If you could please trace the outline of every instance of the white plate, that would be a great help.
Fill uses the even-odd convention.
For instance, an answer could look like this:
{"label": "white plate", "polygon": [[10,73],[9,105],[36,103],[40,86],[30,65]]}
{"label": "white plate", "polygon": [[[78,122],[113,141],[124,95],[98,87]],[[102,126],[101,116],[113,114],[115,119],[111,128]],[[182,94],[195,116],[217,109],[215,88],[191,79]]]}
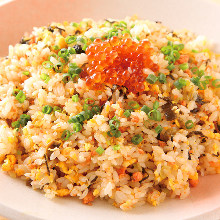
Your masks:
{"label": "white plate", "polygon": [[[74,21],[78,21],[85,17],[90,17],[96,20],[110,17],[115,18],[122,18],[128,15],[138,14],[140,18],[163,21],[164,24],[174,28],[180,29],[187,28],[199,34],[203,34],[207,36],[216,43],[215,50],[220,51],[220,4],[209,1],[201,0],[96,0],[28,0],[19,0],[0,7],[0,56],[7,55],[7,49],[9,44],[14,44],[19,41],[25,31],[31,31],[33,26],[38,26],[45,25],[53,21],[61,21],[65,20]],[[153,207],[147,205],[126,213],[109,205],[106,201],[96,201],[92,207],[83,205],[81,202],[74,198],[70,198],[49,200],[45,198],[43,194],[30,188],[25,186],[25,183],[19,180],[11,178],[0,172],[0,214],[12,219],[54,219],[85,219],[96,220],[103,219],[107,220],[112,219],[128,220],[157,219],[201,219],[220,220],[220,175],[209,176],[200,178],[199,186],[193,188],[190,196],[187,200],[168,199],[158,207]]]}

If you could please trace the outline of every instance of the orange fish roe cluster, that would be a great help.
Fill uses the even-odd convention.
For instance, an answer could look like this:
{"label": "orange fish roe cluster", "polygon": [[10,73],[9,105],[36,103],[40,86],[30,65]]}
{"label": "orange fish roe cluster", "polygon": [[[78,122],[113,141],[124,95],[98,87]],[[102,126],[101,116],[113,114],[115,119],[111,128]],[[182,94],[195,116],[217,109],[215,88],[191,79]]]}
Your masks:
{"label": "orange fish roe cluster", "polygon": [[143,71],[144,68],[148,68],[155,72],[157,72],[159,69],[158,65],[153,62],[150,57],[154,51],[150,46],[150,42],[146,40],[143,40],[137,43],[127,36],[123,36],[121,39],[117,36],[113,36],[112,38],[103,42],[101,39],[97,39],[87,48],[86,53],[88,56],[88,66],[84,70],[82,75],[85,79],[88,86],[93,89],[101,89],[104,84],[124,86],[131,92],[135,93],[144,91],[145,87],[144,82],[147,76]]}

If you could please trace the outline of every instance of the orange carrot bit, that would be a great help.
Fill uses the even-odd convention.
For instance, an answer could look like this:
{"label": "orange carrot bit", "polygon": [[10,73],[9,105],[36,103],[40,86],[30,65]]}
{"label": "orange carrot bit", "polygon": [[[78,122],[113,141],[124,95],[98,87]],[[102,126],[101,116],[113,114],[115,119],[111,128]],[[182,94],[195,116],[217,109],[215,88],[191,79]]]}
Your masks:
{"label": "orange carrot bit", "polygon": [[145,151],[139,148],[138,147],[138,152],[141,154],[145,154]]}
{"label": "orange carrot bit", "polygon": [[211,167],[216,167],[216,168],[220,167],[220,161],[217,162],[211,161],[209,163]]}
{"label": "orange carrot bit", "polygon": [[186,106],[186,101],[184,100],[183,99],[180,103],[181,105]]}
{"label": "orange carrot bit", "polygon": [[127,131],[127,127],[125,126],[121,126],[121,128],[120,126],[118,130],[122,133],[126,132]]}
{"label": "orange carrot bit", "polygon": [[116,169],[117,172],[119,176],[119,178],[123,177],[125,174],[126,169],[127,168],[124,167]]}
{"label": "orange carrot bit", "polygon": [[91,151],[91,156],[93,156],[97,155],[97,152],[95,151]]}
{"label": "orange carrot bit", "polygon": [[161,147],[165,147],[166,145],[167,144],[163,141],[160,141],[159,139],[159,146]]}
{"label": "orange carrot bit", "polygon": [[189,183],[192,187],[196,187],[198,185],[199,181],[198,179],[191,179],[190,178]]}
{"label": "orange carrot bit", "polygon": [[92,192],[90,192],[92,191],[88,192],[88,194],[84,197],[82,201],[84,205],[85,204],[90,205],[91,206],[93,201],[94,201],[95,198]]}
{"label": "orange carrot bit", "polygon": [[189,59],[189,55],[185,55],[187,54],[183,55],[180,55],[180,57],[175,63],[175,64],[179,64],[188,63]]}
{"label": "orange carrot bit", "polygon": [[183,71],[188,74],[191,79],[192,75],[192,72],[188,69]]}
{"label": "orange carrot bit", "polygon": [[139,117],[135,116],[134,115],[131,121],[134,122],[138,123],[139,121]]}
{"label": "orange carrot bit", "polygon": [[135,174],[134,172],[132,176],[133,178],[133,182],[138,182],[142,180],[143,178],[143,174],[140,172],[135,172]]}

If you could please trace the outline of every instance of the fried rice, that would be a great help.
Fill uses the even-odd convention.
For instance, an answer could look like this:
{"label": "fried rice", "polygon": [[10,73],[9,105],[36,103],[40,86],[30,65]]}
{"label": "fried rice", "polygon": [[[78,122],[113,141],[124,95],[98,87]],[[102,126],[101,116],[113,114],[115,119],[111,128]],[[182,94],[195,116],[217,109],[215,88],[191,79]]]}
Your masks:
{"label": "fried rice", "polygon": [[[199,176],[220,173],[220,83],[220,56],[211,51],[211,45],[204,36],[198,36],[186,30],[174,31],[166,27],[160,22],[140,20],[135,17],[126,17],[123,21],[110,19],[98,22],[85,18],[79,23],[72,22],[52,23],[46,27],[34,28],[31,34],[25,34],[20,43],[9,47],[9,55],[0,60],[0,159],[2,170],[12,177],[24,179],[27,185],[35,189],[41,189],[47,198],[70,196],[79,198],[85,204],[91,205],[96,198],[106,199],[112,204],[126,211],[146,203],[156,206],[167,197],[185,199],[190,193],[190,188],[199,184]],[[130,46],[126,46],[126,41],[138,46],[147,43],[148,58],[141,53],[141,61],[136,62],[139,58]],[[124,82],[119,81],[125,76],[119,74],[119,70],[129,74]],[[116,69],[114,75],[106,68],[112,68]],[[99,49],[104,45],[110,49]],[[95,78],[99,74],[99,79]]]}

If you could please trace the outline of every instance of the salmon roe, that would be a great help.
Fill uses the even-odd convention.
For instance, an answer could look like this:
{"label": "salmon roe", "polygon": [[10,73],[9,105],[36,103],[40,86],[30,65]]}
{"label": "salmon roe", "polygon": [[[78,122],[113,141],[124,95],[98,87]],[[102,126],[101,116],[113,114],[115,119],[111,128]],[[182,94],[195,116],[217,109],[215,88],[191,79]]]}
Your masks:
{"label": "salmon roe", "polygon": [[88,56],[88,63],[87,67],[83,70],[82,77],[86,79],[86,84],[93,89],[102,89],[105,84],[124,86],[131,92],[136,93],[144,91],[145,87],[144,82],[147,76],[143,71],[144,68],[148,68],[155,72],[157,72],[159,69],[158,65],[153,62],[150,57],[152,54],[153,50],[150,46],[150,42],[146,40],[143,40],[137,43],[127,36],[123,36],[122,39],[118,38],[117,36],[113,36],[112,38],[103,42],[101,39],[97,39],[87,48],[86,53]]}

